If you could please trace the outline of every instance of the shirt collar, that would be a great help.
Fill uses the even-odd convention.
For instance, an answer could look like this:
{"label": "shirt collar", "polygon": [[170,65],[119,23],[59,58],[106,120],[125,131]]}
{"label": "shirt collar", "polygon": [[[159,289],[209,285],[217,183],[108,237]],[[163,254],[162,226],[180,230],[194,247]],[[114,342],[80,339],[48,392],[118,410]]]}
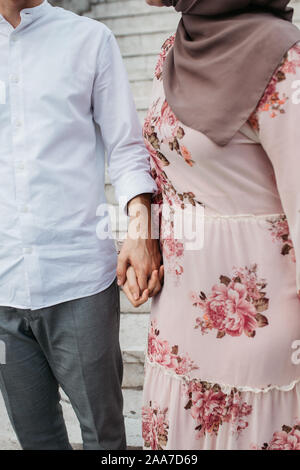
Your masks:
{"label": "shirt collar", "polygon": [[[47,0],[44,0],[41,4],[35,7],[30,8],[26,8],[20,11],[21,16],[28,16],[33,20],[34,20],[44,15],[46,12],[51,6]],[[4,22],[5,23],[7,22],[6,21],[0,13],[0,23]]]}
{"label": "shirt collar", "polygon": [[22,10],[21,11],[21,15],[29,15],[34,19],[36,19],[44,15],[48,9],[48,8],[52,6],[49,4],[47,0],[44,0],[41,4],[35,7],[31,8],[26,8]]}

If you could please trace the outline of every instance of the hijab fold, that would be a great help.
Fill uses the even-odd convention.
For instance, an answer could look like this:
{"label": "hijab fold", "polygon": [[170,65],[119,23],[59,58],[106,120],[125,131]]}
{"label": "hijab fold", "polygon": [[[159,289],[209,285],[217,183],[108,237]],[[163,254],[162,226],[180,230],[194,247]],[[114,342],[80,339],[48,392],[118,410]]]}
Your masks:
{"label": "hijab fold", "polygon": [[225,146],[248,119],[256,107],[275,71],[290,48],[300,40],[300,30],[292,24],[293,9],[288,6],[290,0],[162,0],[166,6],[172,6],[183,14],[178,26],[174,46],[169,52],[164,64],[163,73],[163,81],[167,101],[179,120],[185,125],[203,133],[218,145]]}

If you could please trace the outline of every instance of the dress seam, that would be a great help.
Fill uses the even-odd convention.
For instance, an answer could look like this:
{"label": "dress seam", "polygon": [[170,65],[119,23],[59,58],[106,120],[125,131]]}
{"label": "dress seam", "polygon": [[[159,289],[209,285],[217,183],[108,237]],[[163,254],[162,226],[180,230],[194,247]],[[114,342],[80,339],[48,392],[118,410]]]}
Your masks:
{"label": "dress seam", "polygon": [[222,391],[225,393],[230,393],[233,389],[242,392],[250,392],[256,394],[263,393],[267,393],[274,390],[285,392],[288,392],[294,389],[300,382],[300,377],[292,381],[290,384],[281,386],[277,385],[270,385],[265,387],[259,388],[252,387],[248,386],[241,386],[225,384],[221,383],[217,380],[211,380],[194,378],[184,375],[179,375],[170,369],[168,369],[162,365],[158,363],[150,361],[147,356],[145,362],[145,368],[147,365],[149,366],[155,369],[155,368],[162,371],[167,375],[184,383],[195,381],[200,382],[206,382],[212,384],[216,384],[221,387]]}

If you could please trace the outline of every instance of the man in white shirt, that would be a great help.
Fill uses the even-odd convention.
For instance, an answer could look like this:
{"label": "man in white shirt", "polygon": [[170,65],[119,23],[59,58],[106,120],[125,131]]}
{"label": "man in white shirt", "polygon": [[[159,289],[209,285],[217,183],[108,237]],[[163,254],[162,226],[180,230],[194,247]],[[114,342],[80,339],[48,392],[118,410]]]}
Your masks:
{"label": "man in white shirt", "polygon": [[[100,204],[105,203],[104,184],[105,151],[108,157],[110,178],[125,211],[138,201],[150,209],[150,196],[157,189],[149,173],[149,159],[142,140],[141,130],[120,53],[113,35],[103,24],[50,5],[46,0],[0,0],[0,342],[5,345],[5,364],[0,365],[0,384],[10,418],[22,447],[26,449],[71,449],[59,401],[59,384],[67,394],[80,422],[85,449],[126,449],[121,391],[122,361],[119,344],[119,295],[116,280],[117,257],[113,239],[97,236],[97,226],[107,226],[109,215],[98,210]],[[143,300],[151,293],[151,274],[159,269],[160,257],[157,240],[128,238],[123,246],[119,271],[119,284],[123,283],[127,265],[135,270]]]}

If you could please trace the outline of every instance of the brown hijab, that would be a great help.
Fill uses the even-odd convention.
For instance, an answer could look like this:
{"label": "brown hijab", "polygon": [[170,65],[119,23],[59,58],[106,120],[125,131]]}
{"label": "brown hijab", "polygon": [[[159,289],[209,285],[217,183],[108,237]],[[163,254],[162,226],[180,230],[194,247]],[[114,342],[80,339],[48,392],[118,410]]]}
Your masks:
{"label": "brown hijab", "polygon": [[205,134],[218,145],[225,146],[247,120],[256,107],[276,69],[280,64],[285,54],[296,42],[300,41],[300,30],[292,24],[293,9],[288,7],[289,0],[162,0],[166,6],[174,6],[182,15],[177,32],[174,46],[168,55],[164,65],[163,76],[164,87],[167,101],[179,119],[186,125]]}

